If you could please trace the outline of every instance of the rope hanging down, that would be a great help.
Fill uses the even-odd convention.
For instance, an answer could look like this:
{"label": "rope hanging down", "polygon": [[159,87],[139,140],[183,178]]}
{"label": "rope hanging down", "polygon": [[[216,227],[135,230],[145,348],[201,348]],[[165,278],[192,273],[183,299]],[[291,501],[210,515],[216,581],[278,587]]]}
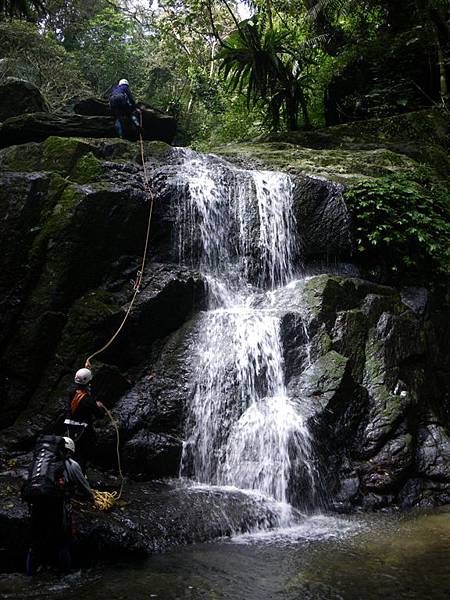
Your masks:
{"label": "rope hanging down", "polygon": [[140,268],[137,272],[133,288],[134,292],[131,301],[124,317],[118,328],[109,340],[98,350],[92,354],[85,360],[85,365],[88,369],[91,365],[91,359],[105,351],[115,340],[124,326],[129,316],[140,289],[145,266],[148,248],[152,215],[153,209],[154,196],[150,186],[145,163],[144,150],[144,145],[142,135],[142,113],[140,113],[140,130],[139,132],[141,159],[143,167],[143,176],[145,189],[150,199],[149,215],[148,216],[146,233],[144,249]]}
{"label": "rope hanging down", "polygon": [[102,406],[106,412],[116,432],[116,450],[118,469],[119,474],[121,478],[121,483],[119,492],[113,492],[93,490],[95,501],[95,509],[104,511],[113,507],[116,502],[120,499],[123,491],[124,481],[124,477],[121,466],[120,451],[120,439],[118,426],[111,412],[102,404]]}

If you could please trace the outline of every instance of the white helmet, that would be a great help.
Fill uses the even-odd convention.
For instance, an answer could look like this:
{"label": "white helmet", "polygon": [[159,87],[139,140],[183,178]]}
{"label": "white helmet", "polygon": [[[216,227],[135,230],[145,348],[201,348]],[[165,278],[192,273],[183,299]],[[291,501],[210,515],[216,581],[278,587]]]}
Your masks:
{"label": "white helmet", "polygon": [[75,453],[75,444],[73,440],[69,437],[63,437],[65,449],[69,450],[70,452]]}
{"label": "white helmet", "polygon": [[92,379],[93,375],[91,370],[86,368],[81,368],[76,372],[74,380],[76,384],[87,385]]}
{"label": "white helmet", "polygon": [[122,79],[119,81],[119,85],[125,85],[129,86],[129,83],[127,79]]}

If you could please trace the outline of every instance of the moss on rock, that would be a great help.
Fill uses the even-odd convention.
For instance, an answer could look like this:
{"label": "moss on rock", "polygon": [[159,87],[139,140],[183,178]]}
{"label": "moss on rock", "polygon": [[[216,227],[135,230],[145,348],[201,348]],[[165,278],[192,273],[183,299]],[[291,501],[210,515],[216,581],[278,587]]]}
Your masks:
{"label": "moss on rock", "polygon": [[38,171],[41,169],[41,165],[43,150],[42,144],[36,143],[29,143],[21,145],[9,147],[0,151],[0,166],[6,170],[18,172],[29,172]]}
{"label": "moss on rock", "polygon": [[75,166],[80,157],[90,152],[92,147],[87,141],[79,138],[65,138],[52,136],[43,142],[43,146],[42,169],[68,175]]}
{"label": "moss on rock", "polygon": [[320,176],[336,182],[345,183],[355,179],[369,178],[407,171],[418,167],[418,162],[404,155],[382,148],[377,148],[368,150],[360,149],[313,149],[280,142],[267,142],[265,143],[249,143],[229,145],[214,149],[214,152],[226,158],[243,157],[256,166],[268,169],[286,171],[292,173],[306,173]]}
{"label": "moss on rock", "polygon": [[35,239],[31,251],[31,256],[34,256],[41,252],[43,248],[47,246],[50,240],[59,234],[69,222],[77,205],[85,196],[79,192],[78,186],[70,184],[60,176],[54,174],[42,218],[42,227]]}
{"label": "moss on rock", "polygon": [[102,162],[95,157],[92,152],[88,152],[88,153],[79,158],[71,174],[71,179],[81,184],[85,184],[95,179],[101,175],[102,171]]}
{"label": "moss on rock", "polygon": [[74,356],[88,354],[95,350],[95,346],[97,342],[93,333],[96,330],[100,330],[102,324],[109,318],[116,313],[120,311],[120,307],[114,294],[103,290],[98,290],[89,293],[79,299],[73,303],[69,311],[67,323],[63,331],[60,343],[58,349],[58,353],[62,356]]}

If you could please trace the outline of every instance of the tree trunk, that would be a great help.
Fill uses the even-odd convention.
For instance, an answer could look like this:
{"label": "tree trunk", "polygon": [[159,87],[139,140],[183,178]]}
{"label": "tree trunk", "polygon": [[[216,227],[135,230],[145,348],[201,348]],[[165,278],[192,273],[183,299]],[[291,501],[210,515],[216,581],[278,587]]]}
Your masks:
{"label": "tree trunk", "polygon": [[438,66],[439,69],[440,95],[443,102],[447,98],[448,92],[447,80],[446,75],[446,70],[445,59],[443,51],[439,41],[437,41]]}

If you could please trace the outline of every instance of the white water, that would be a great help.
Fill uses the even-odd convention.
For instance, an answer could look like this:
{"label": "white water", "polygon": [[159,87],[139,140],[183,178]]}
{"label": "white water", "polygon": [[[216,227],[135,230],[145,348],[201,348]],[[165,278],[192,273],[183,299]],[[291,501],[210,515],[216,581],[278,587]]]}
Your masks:
{"label": "white water", "polygon": [[179,233],[178,244],[180,260],[200,269],[208,279],[210,291],[210,310],[204,314],[198,327],[198,337],[191,351],[193,375],[187,422],[187,436],[182,459],[181,474],[207,484],[233,486],[246,490],[256,490],[286,507],[283,524],[289,524],[289,490],[294,466],[305,474],[308,486],[315,487],[315,472],[312,459],[311,440],[302,415],[287,394],[284,382],[283,352],[280,337],[280,319],[272,290],[287,285],[294,275],[294,264],[298,259],[297,229],[293,211],[293,184],[288,174],[266,171],[248,171],[237,169],[220,160],[183,150],[183,159],[176,181],[180,197]]}

